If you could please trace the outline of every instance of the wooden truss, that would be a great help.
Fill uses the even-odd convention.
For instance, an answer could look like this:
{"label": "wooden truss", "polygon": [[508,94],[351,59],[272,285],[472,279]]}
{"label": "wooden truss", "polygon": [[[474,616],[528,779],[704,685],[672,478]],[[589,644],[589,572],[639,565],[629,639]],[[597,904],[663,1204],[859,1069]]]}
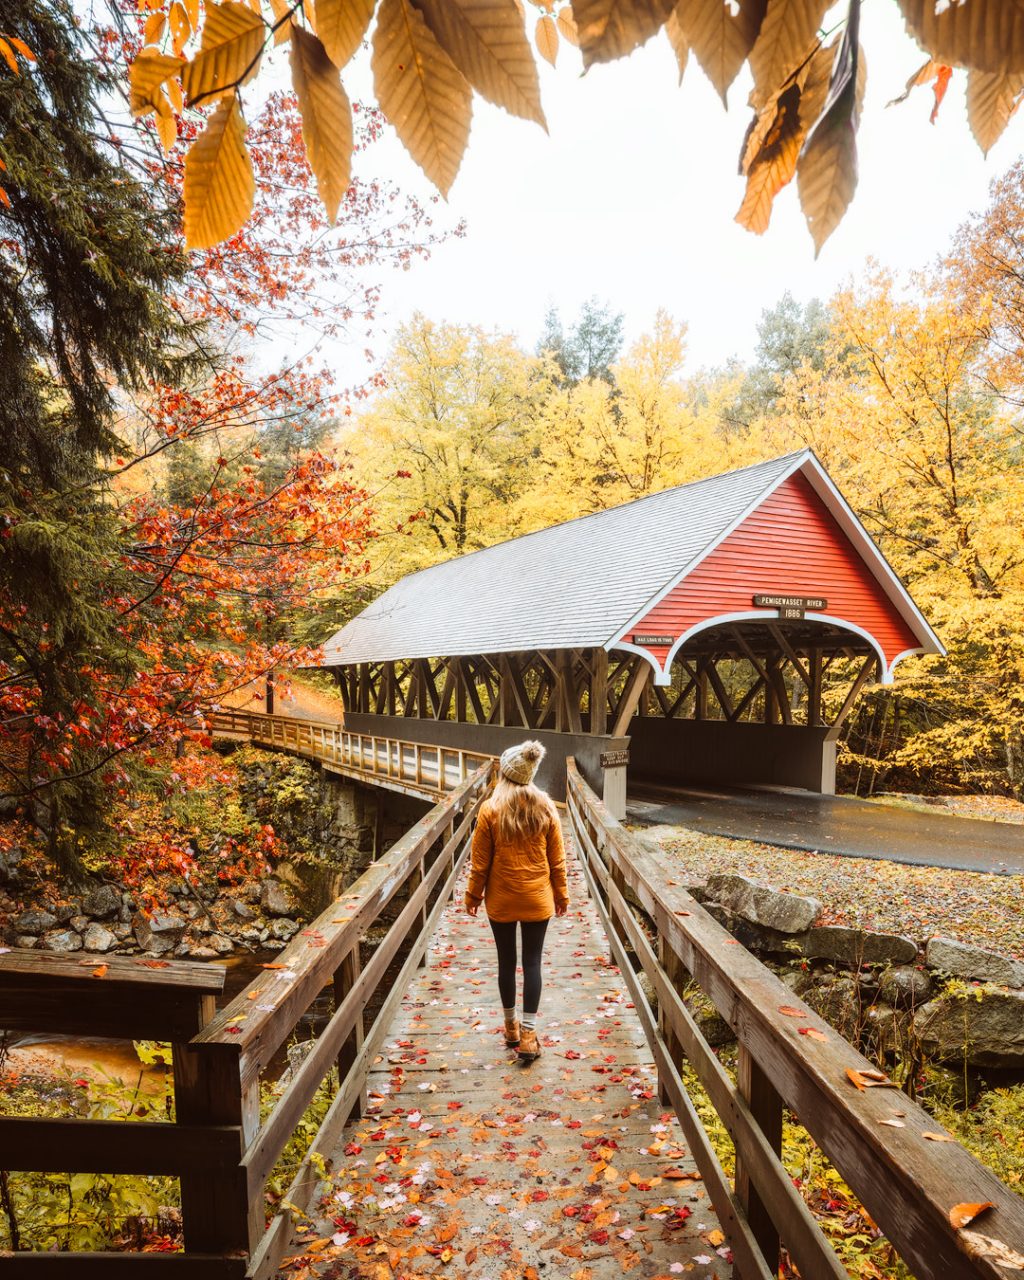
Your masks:
{"label": "wooden truss", "polygon": [[[615,737],[627,735],[633,715],[825,727],[837,730],[850,713],[862,689],[878,669],[876,653],[845,633],[841,644],[810,643],[771,621],[754,629],[734,626],[719,629],[699,646],[687,646],[675,660],[671,686],[654,685],[651,665],[638,654],[592,649],[517,652],[491,655],[359,664],[335,669],[348,712],[462,722]],[[842,673],[842,688],[852,677],[845,659],[853,659],[856,668],[841,706],[828,723],[824,717],[824,695]]]}

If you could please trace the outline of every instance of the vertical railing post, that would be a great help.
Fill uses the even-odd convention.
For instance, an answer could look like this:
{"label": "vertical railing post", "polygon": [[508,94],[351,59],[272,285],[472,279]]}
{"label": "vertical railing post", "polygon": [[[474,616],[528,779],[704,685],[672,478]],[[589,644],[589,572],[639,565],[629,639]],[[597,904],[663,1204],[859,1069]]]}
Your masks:
{"label": "vertical railing post", "polygon": [[246,1170],[240,1160],[259,1129],[259,1079],[242,1086],[239,1049],[229,1045],[211,1044],[193,1045],[185,1043],[173,1045],[175,1116],[181,1124],[238,1126],[240,1130],[239,1164],[225,1173],[223,1169],[185,1174],[180,1179],[184,1241],[187,1252],[252,1254],[266,1228],[266,1210],[262,1193],[250,1195]]}
{"label": "vertical railing post", "polygon": [[[778,1157],[781,1153],[782,1135],[782,1100],[768,1077],[756,1061],[745,1044],[741,1041],[738,1048],[737,1081],[739,1091],[749,1107],[755,1120]],[[737,1155],[735,1181],[735,1192],[772,1276],[777,1275],[779,1264],[780,1242],[778,1231],[740,1159]]]}
{"label": "vertical railing post", "polygon": [[[688,977],[686,970],[664,935],[658,934],[658,958],[669,984],[681,997]],[[659,1004],[658,1019],[659,1029],[667,1047],[670,1059],[677,1068],[681,1066],[684,1056],[681,1043],[671,1028],[666,1009]],[[659,1100],[665,1105],[671,1105],[671,1100],[664,1081],[659,1080]]]}
{"label": "vertical railing post", "polygon": [[414,744],[414,754],[415,784],[420,785],[422,781],[422,747],[420,743]]}
{"label": "vertical railing post", "polygon": [[[339,1008],[358,980],[361,972],[361,959],[358,941],[343,959],[334,976],[335,1009]],[[339,1090],[344,1087],[346,1078],[358,1056],[363,1044],[364,1034],[364,1022],[362,1008],[358,1014],[351,1033],[342,1045],[338,1056]],[[365,1088],[357,1098],[347,1119],[359,1118],[364,1112],[366,1101]]]}
{"label": "vertical railing post", "polygon": [[[425,871],[424,855],[421,855],[418,862],[413,868],[409,875],[407,892],[410,900],[423,882]],[[417,931],[417,936],[422,935],[426,927],[427,913],[427,905],[425,900],[417,915],[417,923],[415,927]],[[418,968],[424,968],[428,964],[425,949],[418,962]]]}

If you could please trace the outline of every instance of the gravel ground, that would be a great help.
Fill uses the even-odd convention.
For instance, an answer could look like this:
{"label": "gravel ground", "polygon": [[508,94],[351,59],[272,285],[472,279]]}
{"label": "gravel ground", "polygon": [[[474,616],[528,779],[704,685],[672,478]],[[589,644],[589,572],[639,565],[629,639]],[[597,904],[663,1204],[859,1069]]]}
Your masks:
{"label": "gravel ground", "polygon": [[937,933],[1024,958],[1024,878],[905,865],[877,860],[792,851],[754,842],[706,835],[680,827],[658,826],[643,827],[643,833],[680,859],[688,883],[702,883],[714,872],[736,872],[777,888],[813,895],[825,904],[823,921],[907,934],[922,941]]}

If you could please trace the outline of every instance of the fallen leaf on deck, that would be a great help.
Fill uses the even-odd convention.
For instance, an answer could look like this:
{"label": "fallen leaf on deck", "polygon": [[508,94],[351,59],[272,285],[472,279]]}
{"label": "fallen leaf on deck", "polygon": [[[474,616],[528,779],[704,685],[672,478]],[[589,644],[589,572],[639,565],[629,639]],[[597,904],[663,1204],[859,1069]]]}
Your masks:
{"label": "fallen leaf on deck", "polygon": [[716,1247],[724,1243],[725,1239],[724,1233],[720,1229],[715,1229],[708,1233],[707,1237],[706,1237],[709,1243]]}
{"label": "fallen leaf on deck", "polygon": [[808,1016],[808,1011],[798,1009],[791,1006],[780,1006],[778,1012],[786,1016],[800,1018]]}
{"label": "fallen leaf on deck", "polygon": [[947,1143],[955,1143],[957,1140],[952,1136],[948,1134],[928,1131],[926,1131],[921,1134],[923,1138],[934,1142]]}
{"label": "fallen leaf on deck", "polygon": [[995,1207],[993,1202],[979,1202],[977,1203],[963,1203],[955,1205],[949,1212],[949,1219],[954,1230],[958,1230],[968,1225],[989,1209]]}
{"label": "fallen leaf on deck", "polygon": [[824,1042],[828,1040],[827,1034],[816,1028],[812,1027],[801,1027],[797,1029],[799,1034],[809,1037],[809,1038]]}
{"label": "fallen leaf on deck", "polygon": [[880,1120],[879,1123],[883,1125],[896,1128],[902,1128],[906,1127],[904,1122],[901,1120],[893,1118]]}
{"label": "fallen leaf on deck", "polygon": [[169,962],[167,961],[156,959],[142,959],[138,962],[143,966],[155,969],[160,969],[169,967]]}
{"label": "fallen leaf on deck", "polygon": [[107,964],[100,964],[94,970],[91,976],[95,978],[101,978],[105,976],[108,971],[109,967]]}

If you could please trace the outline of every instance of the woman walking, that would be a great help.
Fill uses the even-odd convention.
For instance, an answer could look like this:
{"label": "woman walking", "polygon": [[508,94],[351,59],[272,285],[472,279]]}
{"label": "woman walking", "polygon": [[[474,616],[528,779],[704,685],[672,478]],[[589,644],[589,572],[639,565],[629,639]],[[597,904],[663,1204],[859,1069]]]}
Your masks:
{"label": "woman walking", "polygon": [[[481,808],[472,843],[471,868],[465,898],[465,909],[474,917],[483,901],[497,947],[499,992],[503,1007],[506,1045],[518,1049],[519,1058],[530,1063],[541,1054],[536,1029],[542,984],[541,965],[545,934],[551,916],[566,914],[569,906],[564,848],[559,817],[550,797],[532,783],[545,750],[540,742],[529,741],[506,750],[499,759],[499,777],[493,792]],[[517,928],[522,933],[523,1000],[521,1025],[516,1010]]]}

